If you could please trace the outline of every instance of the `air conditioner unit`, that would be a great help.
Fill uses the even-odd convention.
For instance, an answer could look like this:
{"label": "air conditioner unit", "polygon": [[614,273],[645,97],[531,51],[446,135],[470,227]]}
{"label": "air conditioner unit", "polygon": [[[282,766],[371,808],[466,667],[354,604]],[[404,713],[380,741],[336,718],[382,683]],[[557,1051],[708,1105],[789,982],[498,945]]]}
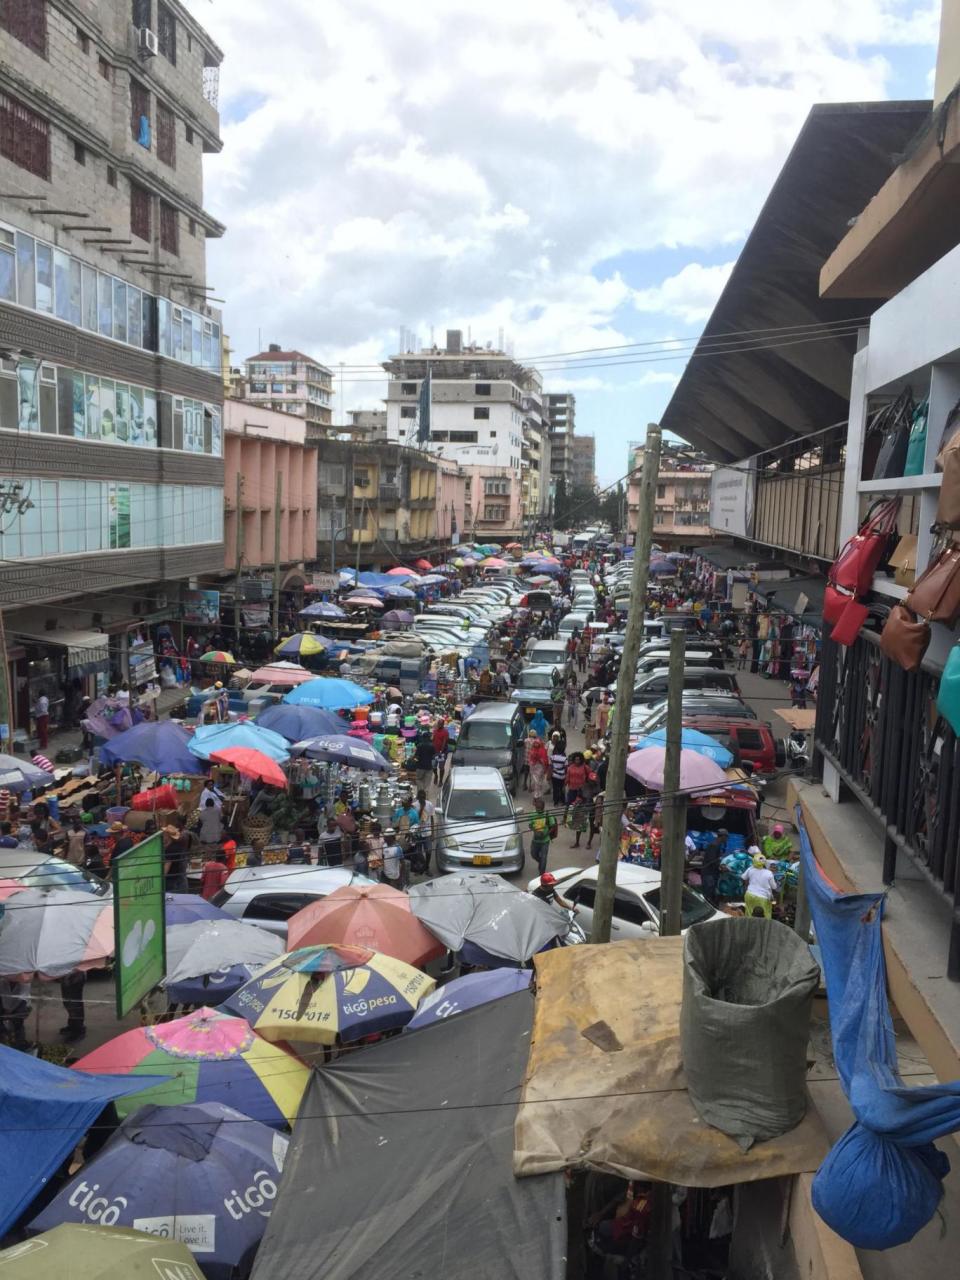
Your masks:
{"label": "air conditioner unit", "polygon": [[146,57],[157,56],[159,52],[158,38],[156,34],[148,28],[144,27],[137,30],[137,42],[138,52],[141,57]]}

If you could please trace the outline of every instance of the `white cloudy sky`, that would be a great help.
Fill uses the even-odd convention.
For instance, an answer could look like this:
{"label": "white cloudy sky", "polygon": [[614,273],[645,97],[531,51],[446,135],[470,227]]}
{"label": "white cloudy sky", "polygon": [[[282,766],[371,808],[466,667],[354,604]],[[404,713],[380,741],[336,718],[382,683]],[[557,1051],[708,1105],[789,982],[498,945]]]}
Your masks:
{"label": "white cloudy sky", "polygon": [[[697,334],[809,108],[814,102],[927,97],[932,87],[939,0],[405,0],[186,0],[226,53],[221,79],[222,155],[207,159],[206,204],[228,227],[227,237],[209,247],[209,279],[226,300],[225,321],[237,363],[271,340],[302,348],[335,367],[344,362],[346,408],[375,406],[381,393],[374,366],[396,349],[401,325],[427,339],[453,326],[495,343],[501,327],[521,359]],[[551,368],[546,385],[576,391],[578,429],[597,435],[600,479],[610,482],[625,470],[627,443],[663,410],[683,364],[679,359],[652,360],[621,368]]]}

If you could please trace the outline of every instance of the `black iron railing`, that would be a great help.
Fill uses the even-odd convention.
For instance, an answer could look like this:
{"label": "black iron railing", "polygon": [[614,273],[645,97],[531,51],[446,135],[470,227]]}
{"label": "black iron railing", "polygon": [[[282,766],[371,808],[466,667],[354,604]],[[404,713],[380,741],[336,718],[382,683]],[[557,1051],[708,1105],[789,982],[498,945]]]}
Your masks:
{"label": "black iron railing", "polygon": [[949,895],[954,907],[947,976],[960,982],[960,743],[948,723],[935,710],[939,674],[925,670],[909,673],[882,655],[876,634],[863,631],[854,645],[846,649],[824,638],[815,737],[817,749],[829,760],[884,827],[883,878],[888,885],[895,879],[898,852],[907,853]]}

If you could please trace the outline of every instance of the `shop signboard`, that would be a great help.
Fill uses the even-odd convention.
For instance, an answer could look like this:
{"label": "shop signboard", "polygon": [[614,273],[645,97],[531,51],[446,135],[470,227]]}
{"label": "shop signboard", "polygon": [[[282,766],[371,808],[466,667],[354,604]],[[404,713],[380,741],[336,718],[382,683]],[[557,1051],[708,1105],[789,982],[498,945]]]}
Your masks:
{"label": "shop signboard", "polygon": [[313,587],[320,592],[337,592],[339,585],[339,576],[334,574],[315,572],[311,575]]}
{"label": "shop signboard", "polygon": [[733,536],[751,538],[753,533],[755,473],[751,461],[736,467],[719,467],[711,474],[710,507],[710,528]]}
{"label": "shop signboard", "polygon": [[122,1019],[160,982],[166,973],[164,855],[162,834],[158,832],[126,852],[112,859],[111,870],[114,897],[116,1014]]}
{"label": "shop signboard", "polygon": [[212,626],[218,625],[220,620],[220,592],[215,590],[183,590],[181,601],[182,621]]}

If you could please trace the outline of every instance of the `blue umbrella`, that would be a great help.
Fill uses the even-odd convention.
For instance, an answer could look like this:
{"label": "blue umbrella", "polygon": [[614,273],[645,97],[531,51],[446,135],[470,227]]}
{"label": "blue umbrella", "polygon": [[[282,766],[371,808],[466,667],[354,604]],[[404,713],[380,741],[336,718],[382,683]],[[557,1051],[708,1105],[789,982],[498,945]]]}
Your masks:
{"label": "blue umbrella", "polygon": [[[216,1102],[164,1107],[146,1105],[127,1118],[105,1146],[30,1223],[30,1233],[38,1233],[65,1222],[127,1227],[180,1240],[193,1250],[207,1280],[227,1280],[247,1270],[266,1227],[276,1198],[289,1140],[274,1129]],[[90,1217],[91,1188],[95,1191],[99,1217]]]}
{"label": "blue umbrella", "polygon": [[288,704],[318,707],[333,710],[346,709],[368,704],[374,700],[374,696],[370,691],[351,681],[336,677],[321,677],[301,684],[284,696],[283,701]]}
{"label": "blue umbrella", "polygon": [[158,773],[183,773],[196,775],[204,771],[189,749],[191,737],[188,731],[176,723],[167,720],[140,723],[114,737],[100,748],[100,760],[107,765],[126,762],[138,763]]}
{"label": "blue umbrella", "polygon": [[167,893],[165,897],[165,919],[168,926],[188,924],[203,920],[230,920],[234,918],[197,894],[187,893]]}
{"label": "blue umbrella", "polygon": [[321,634],[313,632],[302,632],[290,636],[274,648],[274,653],[282,658],[299,658],[303,656],[323,656],[317,649],[313,648],[314,643],[326,651],[337,647],[336,642]]}
{"label": "blue umbrella", "polygon": [[317,618],[324,620],[344,620],[347,616],[346,612],[336,604],[326,601],[316,601],[298,612],[300,617]]}
{"label": "blue umbrella", "polygon": [[190,751],[196,756],[206,760],[214,753],[228,748],[245,747],[260,751],[279,763],[285,762],[289,757],[287,740],[279,734],[249,721],[202,726],[196,730],[190,743]]}
{"label": "blue umbrella", "polygon": [[55,780],[53,774],[39,768],[27,760],[10,755],[0,754],[0,787],[18,794],[32,788],[50,786]]}
{"label": "blue umbrella", "polygon": [[[706,734],[691,728],[683,728],[681,735],[681,747],[707,757],[722,768],[728,768],[733,762],[733,754],[721,744]],[[634,745],[633,750],[654,746],[663,748],[666,744],[666,728],[661,728],[642,738]]]}
{"label": "blue umbrella", "polygon": [[256,724],[281,735],[291,743],[315,736],[342,733],[346,726],[342,718],[334,712],[310,706],[292,706],[284,704],[276,704],[265,709],[256,717]]}
{"label": "blue umbrella", "polygon": [[390,761],[361,739],[344,734],[312,737],[295,743],[290,748],[292,755],[304,755],[311,759],[344,765],[368,771],[390,770]]}
{"label": "blue umbrella", "polygon": [[400,599],[408,599],[412,600],[416,599],[416,592],[407,587],[394,584],[392,585],[383,587],[382,592],[385,596]]}
{"label": "blue umbrella", "polygon": [[676,573],[676,565],[671,561],[664,558],[655,558],[650,561],[649,572],[654,575],[672,575]]}
{"label": "blue umbrella", "polygon": [[413,1018],[403,1030],[408,1031],[416,1030],[481,1005],[531,987],[532,971],[507,968],[499,968],[466,975],[439,987],[421,1002]]}
{"label": "blue umbrella", "polygon": [[192,923],[169,925],[166,931],[166,974],[161,984],[172,1002],[216,1007],[248,981],[254,972],[280,955],[284,947],[278,937],[253,925],[243,923],[228,916],[226,920],[197,920]]}

